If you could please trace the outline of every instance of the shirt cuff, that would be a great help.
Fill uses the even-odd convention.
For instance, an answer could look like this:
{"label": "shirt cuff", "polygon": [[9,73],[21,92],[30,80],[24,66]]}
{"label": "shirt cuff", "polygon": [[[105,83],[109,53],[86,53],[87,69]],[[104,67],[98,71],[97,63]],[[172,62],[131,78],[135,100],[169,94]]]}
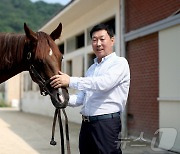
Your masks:
{"label": "shirt cuff", "polygon": [[77,89],[78,87],[78,77],[70,77],[70,81],[69,86],[71,88]]}

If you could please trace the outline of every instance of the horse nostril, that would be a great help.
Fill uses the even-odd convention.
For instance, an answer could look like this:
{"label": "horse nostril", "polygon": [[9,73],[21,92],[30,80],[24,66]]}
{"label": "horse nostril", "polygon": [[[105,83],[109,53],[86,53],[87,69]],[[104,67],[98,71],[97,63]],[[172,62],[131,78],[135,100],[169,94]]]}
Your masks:
{"label": "horse nostril", "polygon": [[40,93],[44,96],[46,96],[48,94],[44,91],[43,91]]}

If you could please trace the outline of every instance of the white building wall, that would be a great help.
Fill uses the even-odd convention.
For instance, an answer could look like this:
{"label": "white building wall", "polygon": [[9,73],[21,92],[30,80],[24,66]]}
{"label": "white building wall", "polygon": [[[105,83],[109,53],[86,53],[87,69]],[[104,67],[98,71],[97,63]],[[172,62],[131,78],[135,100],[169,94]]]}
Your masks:
{"label": "white building wall", "polygon": [[20,98],[20,78],[21,74],[19,74],[11,78],[7,81],[5,83],[5,101],[10,105],[13,107],[18,107]]}
{"label": "white building wall", "polygon": [[[159,124],[160,128],[172,128],[176,130],[177,130],[177,136],[172,150],[180,152],[180,145],[179,147],[180,139],[180,123],[178,119],[180,116],[180,68],[180,59],[180,44],[179,46],[180,40],[180,25],[179,25],[163,30],[159,32],[159,116],[160,116],[159,120]],[[168,134],[167,138],[165,138],[162,145],[161,146],[166,149],[170,143],[169,142],[173,134],[174,133],[170,131]]]}

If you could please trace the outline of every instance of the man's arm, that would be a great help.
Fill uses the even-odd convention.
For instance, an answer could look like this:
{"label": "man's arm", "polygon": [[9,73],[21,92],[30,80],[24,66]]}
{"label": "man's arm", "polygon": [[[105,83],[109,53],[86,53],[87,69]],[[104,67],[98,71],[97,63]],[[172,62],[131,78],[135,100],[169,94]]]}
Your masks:
{"label": "man's arm", "polygon": [[128,83],[130,79],[130,77],[129,66],[126,60],[124,59],[120,62],[115,64],[110,68],[109,68],[107,72],[104,73],[104,75],[95,77],[71,77],[61,72],[58,74],[60,75],[56,75],[51,78],[53,81],[51,82],[51,86],[55,88],[59,88],[63,86],[68,86],[75,89],[80,90],[106,91],[112,88],[117,85],[127,81]]}

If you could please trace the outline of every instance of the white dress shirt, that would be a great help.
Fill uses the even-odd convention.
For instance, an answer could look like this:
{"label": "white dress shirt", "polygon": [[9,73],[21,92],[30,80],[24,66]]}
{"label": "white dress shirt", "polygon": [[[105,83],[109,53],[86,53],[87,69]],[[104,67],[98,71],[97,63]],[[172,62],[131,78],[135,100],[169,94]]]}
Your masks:
{"label": "white dress shirt", "polygon": [[94,59],[94,64],[91,65],[87,72],[85,77],[70,77],[70,82],[69,87],[72,88],[76,89],[80,91],[77,95],[70,95],[69,106],[74,106],[72,107],[83,105],[81,110],[81,114],[86,116],[90,116],[106,114],[117,112],[121,112],[124,110],[126,103],[128,95],[130,83],[130,72],[128,63],[126,59],[122,57],[118,57],[114,52],[109,55],[103,58],[101,62],[99,63],[97,62],[97,58]]}

